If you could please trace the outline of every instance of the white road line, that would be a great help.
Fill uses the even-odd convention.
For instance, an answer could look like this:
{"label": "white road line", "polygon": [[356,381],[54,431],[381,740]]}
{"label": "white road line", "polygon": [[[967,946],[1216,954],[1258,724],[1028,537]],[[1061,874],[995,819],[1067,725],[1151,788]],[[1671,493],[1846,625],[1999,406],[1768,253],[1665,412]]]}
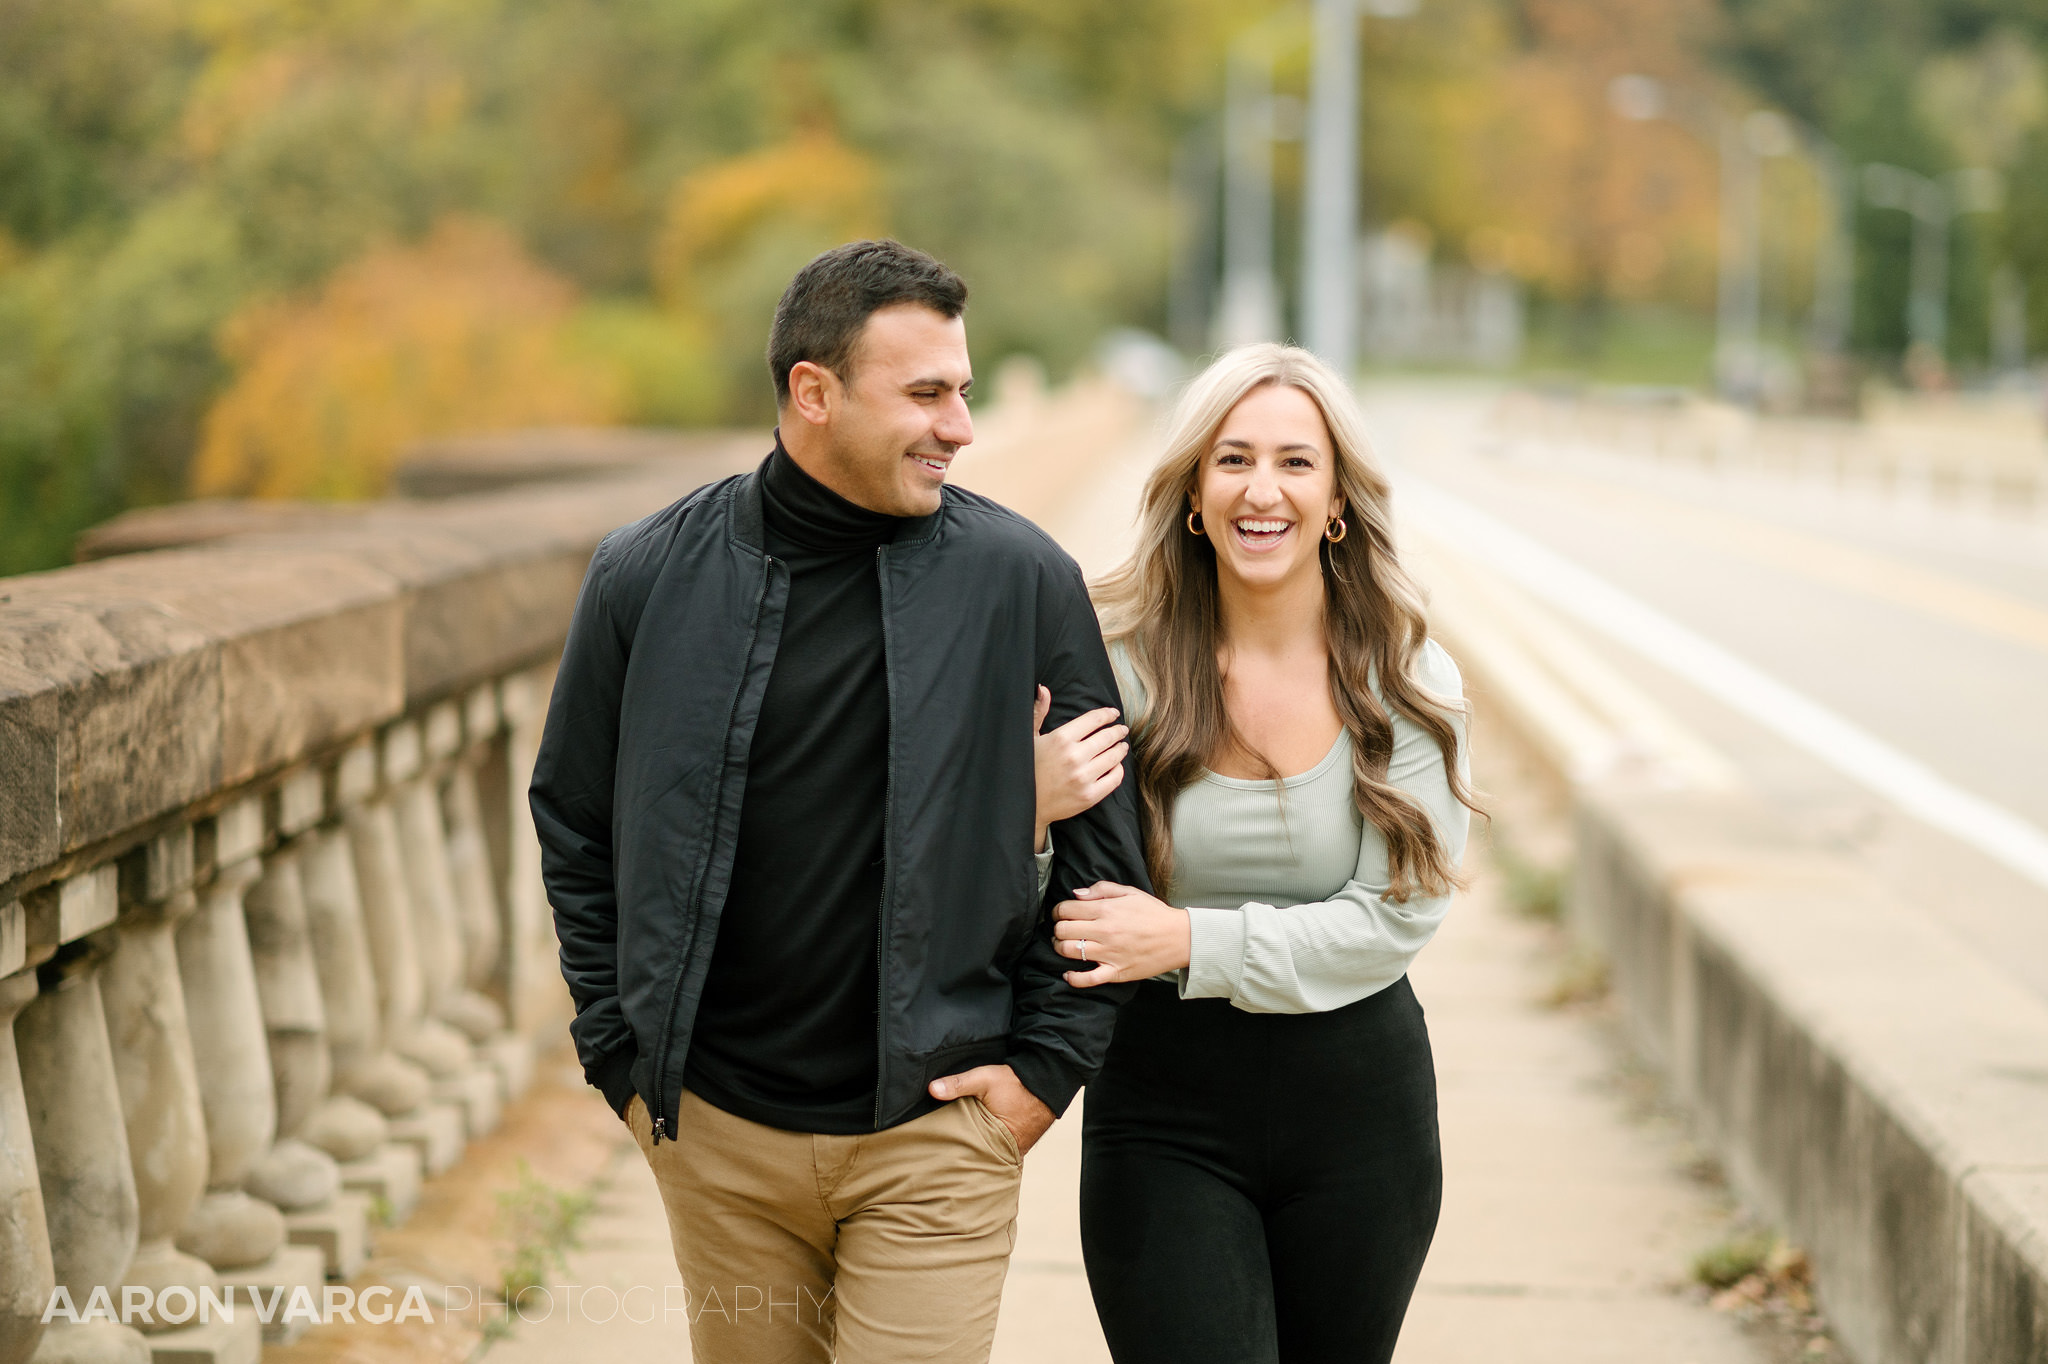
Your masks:
{"label": "white road line", "polygon": [[1404,470],[1395,478],[1401,502],[1466,552],[1496,568],[1534,596],[1697,687],[1928,824],[1976,848],[2043,888],[2048,888],[2048,833],[2006,808],[1963,789],[1923,763],[1486,512]]}

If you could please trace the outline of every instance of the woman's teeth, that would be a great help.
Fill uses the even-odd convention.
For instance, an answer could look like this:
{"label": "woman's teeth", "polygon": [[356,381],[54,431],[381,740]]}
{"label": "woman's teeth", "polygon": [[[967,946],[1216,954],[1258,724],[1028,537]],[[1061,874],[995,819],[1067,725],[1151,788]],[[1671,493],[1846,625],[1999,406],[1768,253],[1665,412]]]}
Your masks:
{"label": "woman's teeth", "polygon": [[1284,520],[1240,519],[1233,523],[1240,538],[1248,544],[1255,547],[1270,544],[1276,541],[1290,529],[1292,523]]}

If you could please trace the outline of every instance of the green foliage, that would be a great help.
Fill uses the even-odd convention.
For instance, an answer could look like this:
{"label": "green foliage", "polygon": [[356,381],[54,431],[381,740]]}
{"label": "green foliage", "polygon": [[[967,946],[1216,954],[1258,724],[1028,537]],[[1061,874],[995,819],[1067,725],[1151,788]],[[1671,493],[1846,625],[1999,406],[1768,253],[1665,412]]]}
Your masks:
{"label": "green foliage", "polygon": [[916,149],[885,164],[889,217],[907,241],[925,243],[963,273],[972,288],[970,339],[985,370],[1006,353],[1037,354],[1057,376],[1071,369],[1101,332],[1122,321],[1161,326],[1167,219],[1161,188],[1121,172],[1118,160],[1104,149],[1097,121],[1054,94],[1004,82],[1000,68],[986,55],[963,50],[928,60],[924,77],[906,90],[849,81],[846,97],[849,133],[862,145]]}
{"label": "green foliage", "polygon": [[[703,329],[640,301],[610,300],[585,304],[574,317],[568,341],[575,352],[624,377],[627,409],[637,423],[697,427],[718,421],[729,408],[723,370]],[[757,366],[766,373],[765,360]]]}
{"label": "green foliage", "polygon": [[1725,1289],[1765,1269],[1780,1241],[1774,1235],[1762,1232],[1744,1232],[1703,1251],[1696,1256],[1691,1267],[1694,1280],[1711,1289]]}
{"label": "green foliage", "polygon": [[1165,275],[1165,170],[1172,140],[1191,112],[1213,102],[1221,45],[1278,0],[1138,0],[1112,8],[1080,0],[542,0],[378,0],[333,7],[269,0],[192,7],[169,0],[0,0],[0,573],[62,563],[76,530],[125,506],[184,496],[207,417],[254,358],[225,359],[227,324],[278,302],[304,309],[335,278],[458,217],[499,222],[554,275],[587,298],[566,324],[566,351],[613,374],[629,421],[699,423],[762,418],[771,403],[761,352],[771,305],[798,264],[840,237],[786,211],[762,214],[721,251],[687,307],[659,296],[656,258],[680,184],[814,131],[839,140],[874,167],[878,207],[869,225],[937,253],[967,273],[975,295],[970,334],[984,369],[1016,350],[1042,355],[1057,373],[1084,356],[1103,327],[1152,321]]}
{"label": "green foliage", "polygon": [[[1168,168],[1184,135],[1216,113],[1224,52],[1257,29],[1284,93],[1305,87],[1307,23],[1291,0],[356,0],[336,6],[293,0],[0,0],[0,573],[61,563],[75,530],[124,506],[186,495],[200,437],[256,357],[226,358],[223,337],[268,306],[305,308],[339,277],[425,240],[449,220],[495,222],[572,300],[560,353],[608,372],[628,422],[761,420],[771,402],[761,354],[771,306],[793,268],[850,231],[885,231],[942,256],[970,279],[970,339],[984,373],[1012,353],[1037,355],[1058,379],[1113,325],[1160,326],[1168,256],[1191,227],[1168,191]],[[1857,164],[1882,159],[1933,173],[1990,160],[2008,177],[2007,208],[1958,222],[1952,336],[1965,360],[1985,350],[1986,279],[2003,262],[2026,278],[2038,336],[2048,335],[2048,97],[2037,97],[2048,18],[2036,0],[1431,0],[1412,20],[1365,20],[1364,197],[1369,218],[1412,225],[1445,258],[1512,270],[1549,303],[1532,319],[1532,358],[1621,380],[1699,381],[1713,273],[1713,156],[1672,121],[1623,127],[1605,101],[1609,78],[1644,70],[1727,105],[1774,103],[1826,134]],[[1902,347],[1908,225],[1897,211],[1859,212],[1856,346],[1881,357]],[[851,191],[829,214],[803,211],[803,169],[820,147],[841,158]],[[1765,309],[1783,331],[1803,307],[1803,246],[1772,267]],[[1277,151],[1282,261],[1294,254],[1300,148]],[[349,323],[362,354],[396,352],[361,319]],[[363,429],[412,429],[371,411]]]}
{"label": "green foliage", "polygon": [[592,1194],[558,1189],[536,1176],[523,1159],[518,1163],[518,1184],[498,1195],[501,1232],[511,1241],[512,1251],[501,1273],[500,1289],[504,1303],[516,1303],[520,1292],[543,1284],[550,1270],[567,1270],[566,1254],[580,1247],[579,1228],[596,1205]]}
{"label": "green foliage", "polygon": [[[2008,190],[2002,212],[1963,215],[1956,219],[1951,267],[1950,349],[1952,358],[1980,363],[1987,353],[1988,280],[2000,261],[2015,266],[2028,287],[2035,345],[2048,339],[2048,254],[2040,246],[2043,207],[2048,205],[2048,144],[2043,143],[2043,118],[2048,112],[2041,57],[2048,39],[2048,11],[2033,0],[1722,0],[1727,17],[1722,52],[1731,71],[1839,146],[1852,169],[1879,160],[1933,176],[1970,166],[2002,171]],[[1903,348],[1912,228],[1904,213],[1864,206],[1858,208],[1854,345],[1866,353],[1895,358]]]}

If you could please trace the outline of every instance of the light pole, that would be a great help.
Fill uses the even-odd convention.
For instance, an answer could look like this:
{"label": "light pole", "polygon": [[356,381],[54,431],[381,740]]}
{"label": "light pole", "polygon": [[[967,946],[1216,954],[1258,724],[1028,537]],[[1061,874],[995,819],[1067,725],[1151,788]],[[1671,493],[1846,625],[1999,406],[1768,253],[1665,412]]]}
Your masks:
{"label": "light pole", "polygon": [[1360,297],[1357,286],[1360,62],[1358,21],[1361,12],[1388,19],[1413,14],[1419,0],[1315,0],[1313,57],[1305,161],[1302,268],[1299,281],[1302,342],[1348,379],[1355,362]]}
{"label": "light pole", "polygon": [[1226,84],[1224,180],[1224,266],[1216,339],[1222,347],[1278,339],[1281,333],[1280,300],[1273,265],[1273,195],[1272,180],[1273,100],[1271,89],[1271,52],[1257,30],[1234,43],[1227,61]]}
{"label": "light pole", "polygon": [[1348,378],[1353,360],[1356,304],[1357,140],[1359,58],[1357,0],[1315,0],[1313,57],[1305,154],[1304,234],[1300,286],[1301,340],[1341,374]]}
{"label": "light pole", "polygon": [[1873,206],[1907,212],[1914,220],[1907,314],[1908,346],[1945,365],[1949,284],[1949,240],[1953,217],[1960,212],[1995,211],[2003,202],[2002,183],[1994,170],[1967,167],[1935,178],[1886,163],[1869,163],[1863,169],[1865,197]]}
{"label": "light pole", "polygon": [[1819,236],[1815,266],[1814,296],[1809,329],[1809,343],[1817,354],[1836,359],[1846,354],[1853,318],[1854,284],[1854,213],[1856,198],[1846,163],[1839,146],[1815,135],[1812,140],[1828,216],[1827,228]]}
{"label": "light pole", "polygon": [[1220,274],[1219,261],[1222,234],[1219,213],[1222,152],[1218,120],[1212,116],[1183,135],[1175,151],[1171,171],[1172,192],[1180,228],[1174,248],[1168,298],[1168,339],[1186,355],[1198,355],[1211,345],[1210,331]]}

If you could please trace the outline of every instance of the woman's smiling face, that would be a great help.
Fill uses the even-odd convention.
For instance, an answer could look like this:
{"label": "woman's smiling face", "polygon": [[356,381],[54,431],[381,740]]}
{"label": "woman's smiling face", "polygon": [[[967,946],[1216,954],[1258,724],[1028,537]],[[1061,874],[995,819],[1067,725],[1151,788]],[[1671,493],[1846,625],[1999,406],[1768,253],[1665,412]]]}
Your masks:
{"label": "woman's smiling face", "polygon": [[1247,586],[1271,588],[1300,574],[1319,575],[1319,543],[1329,522],[1342,515],[1343,501],[1336,487],[1334,447],[1319,407],[1307,393],[1290,385],[1272,384],[1256,389],[1239,401],[1222,422],[1202,461],[1194,500],[1203,528],[1216,550],[1219,573],[1236,577]]}

